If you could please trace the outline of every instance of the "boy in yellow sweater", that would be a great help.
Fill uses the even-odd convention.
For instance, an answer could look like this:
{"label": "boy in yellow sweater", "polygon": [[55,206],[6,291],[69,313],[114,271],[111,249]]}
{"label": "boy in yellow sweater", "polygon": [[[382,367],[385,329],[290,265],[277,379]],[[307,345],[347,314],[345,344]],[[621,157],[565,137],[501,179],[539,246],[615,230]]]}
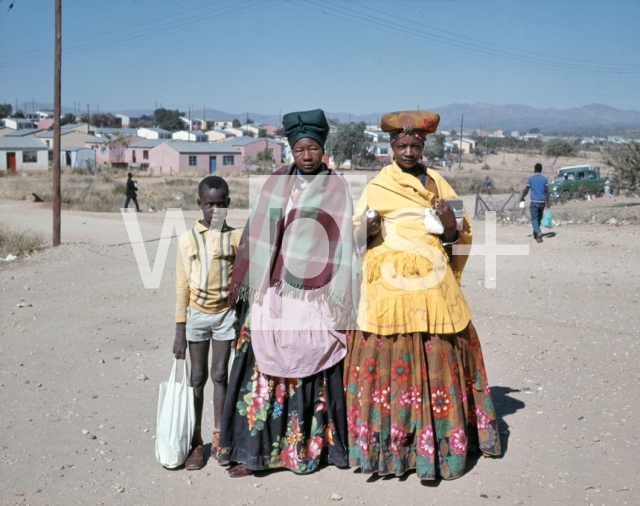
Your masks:
{"label": "boy in yellow sweater", "polygon": [[173,353],[177,359],[185,359],[187,344],[191,361],[191,379],[194,390],[196,425],[192,441],[192,451],[185,464],[186,470],[198,470],[204,466],[203,442],[201,428],[205,385],[207,381],[209,352],[210,346],[212,351],[211,378],[213,382],[214,429],[212,449],[212,456],[216,456],[218,439],[228,379],[227,369],[232,343],[237,333],[235,311],[228,307],[229,286],[235,257],[242,232],[227,225],[225,219],[230,201],[228,185],[225,180],[217,176],[208,176],[199,183],[197,203],[203,214],[193,228],[180,236],[176,264],[176,329]]}

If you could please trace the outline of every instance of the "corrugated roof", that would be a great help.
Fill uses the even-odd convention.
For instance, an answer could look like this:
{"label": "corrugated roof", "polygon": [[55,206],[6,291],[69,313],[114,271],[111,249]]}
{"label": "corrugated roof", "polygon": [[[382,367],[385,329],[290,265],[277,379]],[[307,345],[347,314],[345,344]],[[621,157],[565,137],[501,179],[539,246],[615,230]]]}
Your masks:
{"label": "corrugated roof", "polygon": [[36,138],[30,137],[10,137],[4,136],[0,138],[0,150],[8,150],[12,149],[21,150],[27,149],[44,150],[48,149],[45,143]]}
{"label": "corrugated roof", "polygon": [[173,132],[172,135],[181,134],[191,134],[197,137],[206,137],[206,133],[202,131],[198,130],[191,130],[193,131],[185,130],[180,130],[182,131]]}
{"label": "corrugated roof", "polygon": [[129,145],[130,148],[152,148],[163,142],[167,142],[167,140],[161,139],[145,139]]}
{"label": "corrugated roof", "polygon": [[86,126],[86,123],[68,123],[70,124],[62,125],[61,127],[61,131],[68,131],[77,129],[77,128]]}
{"label": "corrugated roof", "polygon": [[137,135],[137,129],[133,128],[129,128],[107,127],[102,128],[96,128],[96,134],[107,134],[111,135],[119,133],[125,135]]}
{"label": "corrugated roof", "polygon": [[251,144],[255,142],[264,142],[265,140],[271,143],[280,144],[278,145],[283,145],[283,143],[279,141],[269,138],[264,137],[258,138],[247,136],[242,136],[234,139],[227,140],[219,143],[219,144],[223,144],[231,146],[245,146]]}
{"label": "corrugated roof", "polygon": [[203,153],[201,154],[210,153],[214,154],[217,153],[240,154],[240,151],[236,148],[225,146],[226,143],[204,142],[190,142],[168,141],[165,143],[180,153]]}
{"label": "corrugated roof", "polygon": [[26,129],[19,129],[5,135],[7,137],[19,137],[24,136],[38,132],[39,132],[43,129],[33,128],[30,128]]}
{"label": "corrugated roof", "polygon": [[[61,136],[73,133],[78,133],[86,135],[90,135],[83,131],[69,130],[65,130],[61,128],[61,133],[60,131]],[[52,131],[47,131],[37,135],[38,138],[52,138],[54,133],[53,129]]]}

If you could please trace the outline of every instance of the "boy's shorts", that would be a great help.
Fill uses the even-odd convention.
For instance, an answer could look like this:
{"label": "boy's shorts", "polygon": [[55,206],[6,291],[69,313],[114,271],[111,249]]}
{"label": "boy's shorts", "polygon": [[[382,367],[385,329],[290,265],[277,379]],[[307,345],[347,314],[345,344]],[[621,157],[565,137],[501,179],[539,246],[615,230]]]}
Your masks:
{"label": "boy's shorts", "polygon": [[187,341],[196,342],[206,341],[212,339],[219,341],[230,341],[235,339],[237,335],[236,324],[237,320],[235,310],[231,309],[227,309],[219,313],[210,314],[205,313],[188,306],[187,311],[186,333]]}

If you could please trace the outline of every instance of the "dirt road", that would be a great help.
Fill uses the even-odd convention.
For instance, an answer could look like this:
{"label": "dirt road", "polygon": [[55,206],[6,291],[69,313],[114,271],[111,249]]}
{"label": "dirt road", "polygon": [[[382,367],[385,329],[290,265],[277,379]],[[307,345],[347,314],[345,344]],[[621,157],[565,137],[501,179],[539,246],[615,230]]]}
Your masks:
{"label": "dirt road", "polygon": [[[284,471],[233,480],[214,461],[198,472],[164,470],[155,460],[153,440],[159,382],[166,380],[172,366],[174,238],[160,287],[145,290],[120,216],[69,211],[63,212],[63,245],[19,262],[0,265],[0,473],[0,504],[121,504],[132,505],[197,504],[328,504],[340,498],[340,504],[504,504],[546,505],[551,504],[640,504],[639,409],[640,309],[640,226],[564,225],[541,244],[533,243],[529,226],[499,226],[497,233],[498,244],[529,244],[529,256],[497,257],[497,289],[484,288],[484,257],[471,257],[463,277],[464,291],[482,341],[493,398],[501,420],[502,458],[472,461],[464,478],[451,482],[422,483],[411,473],[401,478],[369,477],[330,466],[303,478]],[[0,201],[0,221],[49,233],[51,211],[25,202]],[[159,238],[163,214],[137,215],[145,239]],[[474,222],[476,243],[484,243],[484,222]],[[242,225],[246,212],[233,211],[229,223]],[[211,403],[205,405],[205,428],[212,425]],[[158,241],[146,243],[148,255],[154,259]],[[188,226],[199,214],[185,213]]]}

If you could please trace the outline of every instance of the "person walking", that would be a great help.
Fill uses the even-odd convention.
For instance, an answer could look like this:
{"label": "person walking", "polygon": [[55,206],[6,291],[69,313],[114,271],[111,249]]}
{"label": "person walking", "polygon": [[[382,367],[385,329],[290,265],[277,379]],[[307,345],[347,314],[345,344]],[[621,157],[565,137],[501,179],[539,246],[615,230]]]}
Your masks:
{"label": "person walking", "polygon": [[549,199],[548,182],[547,178],[541,174],[542,170],[542,164],[536,163],[534,167],[534,174],[527,179],[526,186],[521,195],[521,201],[524,202],[527,195],[531,189],[530,205],[531,223],[532,223],[534,239],[539,243],[543,242],[540,226],[544,210],[550,207]]}
{"label": "person walking", "polygon": [[607,177],[604,184],[604,189],[605,195],[607,198],[611,198],[611,183],[609,178]]}
{"label": "person walking", "polygon": [[132,174],[128,172],[128,178],[126,184],[126,198],[124,206],[125,209],[128,208],[128,203],[132,200],[135,205],[138,213],[140,210],[137,200],[137,182],[132,179]]}

